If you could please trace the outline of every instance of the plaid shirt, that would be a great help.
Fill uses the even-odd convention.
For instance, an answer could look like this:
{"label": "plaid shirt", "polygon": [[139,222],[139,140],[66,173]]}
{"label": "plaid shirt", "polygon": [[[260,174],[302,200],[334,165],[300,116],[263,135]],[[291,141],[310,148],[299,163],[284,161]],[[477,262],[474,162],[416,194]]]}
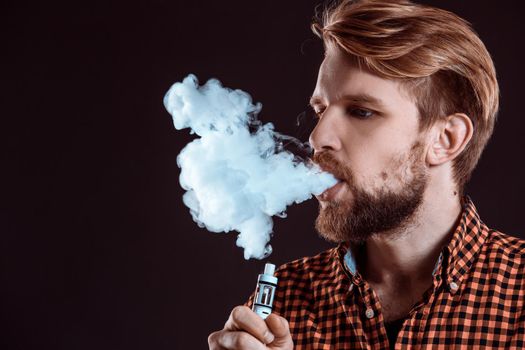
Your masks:
{"label": "plaid shirt", "polygon": [[[406,349],[506,348],[525,349],[525,314],[524,310],[525,288],[525,241],[488,228],[482,223],[470,198],[464,197],[462,217],[449,243],[441,252],[433,273],[433,284],[424,294],[421,300],[414,304],[398,335],[395,349]],[[377,296],[355,268],[355,261],[347,244],[343,244],[313,257],[306,257],[281,266],[275,274],[279,279],[273,310],[288,320],[296,349],[389,349],[389,343],[380,304]],[[246,303],[251,306],[252,298]]]}

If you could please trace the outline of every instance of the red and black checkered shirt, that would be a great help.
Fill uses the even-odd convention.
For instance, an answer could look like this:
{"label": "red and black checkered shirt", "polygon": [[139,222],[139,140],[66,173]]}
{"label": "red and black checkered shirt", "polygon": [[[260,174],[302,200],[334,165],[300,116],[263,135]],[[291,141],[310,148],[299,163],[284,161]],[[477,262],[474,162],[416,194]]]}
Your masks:
{"label": "red and black checkered shirt", "polygon": [[[424,294],[421,300],[413,306],[402,326],[395,345],[396,349],[412,348],[416,349],[501,348],[525,349],[525,314],[524,310],[525,288],[525,241],[488,228],[482,223],[470,198],[465,197],[462,216],[448,245],[442,250],[433,273],[433,284]],[[390,346],[378,297],[367,282],[355,268],[355,262],[346,243],[322,253],[316,256],[300,259],[281,266],[275,274],[279,279],[273,310],[288,320],[296,349],[389,349]]]}

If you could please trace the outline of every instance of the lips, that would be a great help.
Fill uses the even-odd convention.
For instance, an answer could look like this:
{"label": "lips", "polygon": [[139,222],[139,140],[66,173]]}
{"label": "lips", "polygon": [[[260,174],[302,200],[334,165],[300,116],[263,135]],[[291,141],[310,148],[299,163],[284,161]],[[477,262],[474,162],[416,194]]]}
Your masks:
{"label": "lips", "polygon": [[339,182],[330,188],[326,190],[321,194],[317,196],[318,200],[323,201],[330,201],[335,199],[336,195],[340,192],[343,187],[345,183],[343,181],[339,180]]}
{"label": "lips", "polygon": [[346,185],[345,177],[340,168],[339,162],[331,154],[322,153],[314,155],[311,162],[320,168],[324,172],[329,173],[335,177],[338,182],[333,186],[324,191],[322,194],[315,196],[320,201],[330,201],[334,200],[344,187],[345,183]]}

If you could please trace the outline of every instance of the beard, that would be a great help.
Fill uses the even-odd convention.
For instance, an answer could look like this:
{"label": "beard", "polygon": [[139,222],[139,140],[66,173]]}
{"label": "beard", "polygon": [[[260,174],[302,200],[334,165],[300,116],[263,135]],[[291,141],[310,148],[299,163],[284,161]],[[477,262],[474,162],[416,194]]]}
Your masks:
{"label": "beard", "polygon": [[313,160],[325,170],[331,172],[339,179],[346,182],[353,196],[353,201],[330,201],[321,206],[316,222],[316,228],[322,238],[335,243],[348,242],[355,244],[362,244],[374,235],[388,234],[392,235],[410,225],[415,216],[417,210],[421,205],[428,180],[428,173],[423,160],[424,146],[417,141],[412,147],[408,154],[394,162],[393,169],[388,169],[382,173],[383,177],[390,175],[400,179],[407,167],[412,175],[411,179],[403,183],[400,190],[394,191],[384,187],[376,193],[370,193],[356,185],[355,177],[350,169],[339,163],[331,153],[323,152],[314,155]]}

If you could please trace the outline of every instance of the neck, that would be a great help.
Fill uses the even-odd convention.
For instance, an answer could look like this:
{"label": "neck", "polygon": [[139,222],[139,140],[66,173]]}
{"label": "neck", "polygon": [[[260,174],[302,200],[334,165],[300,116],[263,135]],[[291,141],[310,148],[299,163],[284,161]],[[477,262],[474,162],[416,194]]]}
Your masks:
{"label": "neck", "polygon": [[460,197],[453,191],[433,190],[427,187],[422,204],[416,213],[410,225],[395,232],[386,232],[375,235],[367,240],[366,246],[365,263],[363,275],[371,283],[388,285],[399,284],[410,286],[426,283],[432,280],[432,272],[443,247],[447,245],[457,224],[462,210]]}

